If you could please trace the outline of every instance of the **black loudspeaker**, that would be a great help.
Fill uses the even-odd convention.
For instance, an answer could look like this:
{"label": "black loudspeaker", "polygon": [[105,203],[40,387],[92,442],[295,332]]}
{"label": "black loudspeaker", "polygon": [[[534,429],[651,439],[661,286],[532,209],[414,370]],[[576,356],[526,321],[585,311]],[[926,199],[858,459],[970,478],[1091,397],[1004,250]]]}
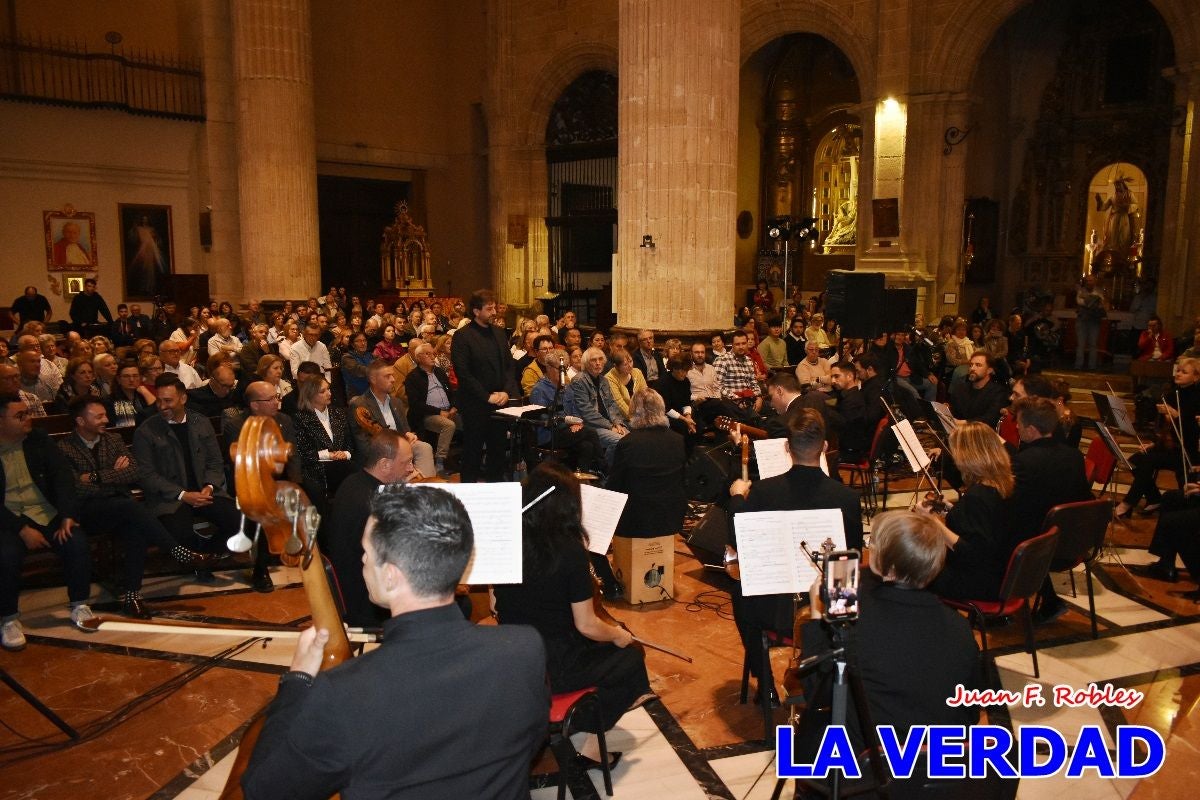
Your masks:
{"label": "black loudspeaker", "polygon": [[833,318],[841,325],[841,335],[846,338],[873,339],[880,333],[885,305],[885,277],[883,273],[832,270],[827,273],[826,295],[824,312],[826,319]]}
{"label": "black loudspeaker", "polygon": [[689,499],[705,502],[713,502],[725,494],[732,479],[733,457],[728,449],[719,447],[706,449],[698,446],[694,450],[694,454],[686,466],[685,477],[685,487]]}
{"label": "black loudspeaker", "polygon": [[885,290],[883,318],[884,332],[908,331],[913,327],[916,313],[917,293],[916,288],[890,288]]}
{"label": "black loudspeaker", "polygon": [[686,540],[686,544],[693,554],[703,565],[723,567],[726,546],[728,542],[729,514],[721,507],[713,505],[705,514],[693,529],[690,535]]}

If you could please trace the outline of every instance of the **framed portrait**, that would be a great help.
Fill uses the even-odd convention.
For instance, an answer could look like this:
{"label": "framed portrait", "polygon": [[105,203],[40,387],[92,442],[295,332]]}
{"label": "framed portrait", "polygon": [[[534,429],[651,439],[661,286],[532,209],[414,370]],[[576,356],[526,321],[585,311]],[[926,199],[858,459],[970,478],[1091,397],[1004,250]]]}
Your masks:
{"label": "framed portrait", "polygon": [[162,205],[118,204],[118,215],[121,233],[121,248],[124,279],[124,298],[149,300],[162,293],[165,276],[173,275],[172,223],[171,207]]}
{"label": "framed portrait", "polygon": [[64,299],[69,302],[77,295],[84,291],[84,283],[87,277],[86,273],[69,273],[64,275],[63,290],[64,288]]}
{"label": "framed portrait", "polygon": [[78,212],[69,204],[61,210],[43,211],[47,264],[48,271],[61,271],[98,270],[95,222],[95,212]]}

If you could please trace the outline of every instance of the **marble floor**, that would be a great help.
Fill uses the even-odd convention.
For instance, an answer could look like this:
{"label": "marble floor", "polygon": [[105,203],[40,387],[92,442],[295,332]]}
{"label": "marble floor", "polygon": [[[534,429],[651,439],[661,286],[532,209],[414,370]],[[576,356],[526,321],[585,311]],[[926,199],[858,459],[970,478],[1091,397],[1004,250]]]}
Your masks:
{"label": "marble floor", "polygon": [[[244,726],[266,706],[291,655],[290,643],[236,638],[76,631],[66,624],[65,593],[60,587],[25,591],[21,606],[30,646],[22,653],[0,652],[0,667],[81,732],[83,739],[74,745],[7,687],[0,685],[0,799],[216,798],[224,782]],[[1146,700],[1131,710],[1027,710],[1016,706],[995,721],[1012,726],[1050,722],[1066,732],[1087,724],[1100,725],[1111,736],[1117,724],[1144,724],[1162,732],[1167,744],[1166,766],[1156,775],[1136,782],[1093,778],[1026,781],[1019,786],[1018,798],[1133,798],[1141,800],[1191,797],[1200,775],[1200,717],[1192,713],[1200,701],[1200,607],[1167,593],[1192,583],[1170,584],[1131,576],[1124,565],[1144,563],[1153,521],[1136,518],[1114,524],[1094,582],[1100,638],[1091,639],[1082,571],[1075,576],[1080,595],[1072,598],[1067,574],[1056,577],[1072,612],[1038,630],[1041,685],[1107,683],[1144,691]],[[767,798],[775,786],[772,755],[760,740],[762,723],[756,708],[737,703],[742,657],[731,615],[725,575],[704,568],[677,538],[675,598],[638,607],[612,603],[611,612],[637,633],[690,655],[692,664],[652,650],[646,656],[654,688],[662,699],[626,715],[609,735],[609,747],[625,753],[614,774],[617,798]],[[305,618],[305,603],[297,572],[277,566],[272,573],[278,591],[266,596],[250,591],[244,571],[219,572],[220,584],[200,587],[170,575],[150,579],[144,591],[157,613],[184,619],[300,624]],[[991,631],[996,681],[1005,688],[1019,688],[1034,680],[1018,624]],[[555,797],[547,783],[555,765],[546,755],[530,771],[534,798]],[[772,652],[777,674],[782,675],[794,654],[784,649]],[[98,612],[110,600],[97,586]],[[911,495],[894,495],[891,502],[907,504]]]}

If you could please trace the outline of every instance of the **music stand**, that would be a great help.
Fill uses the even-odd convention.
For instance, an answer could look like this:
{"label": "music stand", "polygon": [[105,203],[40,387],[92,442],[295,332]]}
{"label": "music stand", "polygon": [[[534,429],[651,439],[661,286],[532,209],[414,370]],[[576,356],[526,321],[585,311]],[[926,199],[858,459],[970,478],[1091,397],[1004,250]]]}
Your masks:
{"label": "music stand", "polygon": [[0,681],[6,684],[19,696],[23,699],[44,717],[65,733],[69,738],[76,741],[80,739],[79,733],[56,714],[10,675],[7,671],[0,667]]}

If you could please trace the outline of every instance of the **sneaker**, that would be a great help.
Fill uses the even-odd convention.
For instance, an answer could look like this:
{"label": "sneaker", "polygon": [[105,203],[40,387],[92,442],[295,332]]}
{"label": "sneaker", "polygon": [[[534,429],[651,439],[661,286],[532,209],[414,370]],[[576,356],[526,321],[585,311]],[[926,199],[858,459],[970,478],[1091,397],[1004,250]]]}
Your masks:
{"label": "sneaker", "polygon": [[95,628],[85,627],[84,623],[95,618],[95,616],[87,604],[81,604],[71,608],[70,617],[72,623],[77,629],[89,633],[97,632]]}
{"label": "sneaker", "polygon": [[13,620],[4,623],[0,629],[0,645],[6,650],[15,652],[25,649],[26,645],[26,639],[21,625],[19,620]]}

